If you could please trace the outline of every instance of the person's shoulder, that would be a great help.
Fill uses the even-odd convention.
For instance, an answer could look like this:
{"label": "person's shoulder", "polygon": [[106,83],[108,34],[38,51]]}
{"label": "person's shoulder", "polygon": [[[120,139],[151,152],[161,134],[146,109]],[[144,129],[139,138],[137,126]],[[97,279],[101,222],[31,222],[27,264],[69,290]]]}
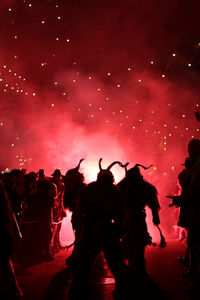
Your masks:
{"label": "person's shoulder", "polygon": [[94,181],[93,181],[89,183],[88,182],[87,186],[92,186],[96,184],[98,182]]}
{"label": "person's shoulder", "polygon": [[155,186],[151,183],[145,180],[144,179],[144,183],[143,184],[145,189],[149,191],[150,193],[150,191],[154,193],[157,193],[157,190]]}
{"label": "person's shoulder", "polygon": [[118,186],[114,184],[111,184],[107,186],[107,191],[109,191],[109,190],[114,193],[119,193],[120,191]]}
{"label": "person's shoulder", "polygon": [[112,188],[115,190],[119,190],[119,188],[117,184],[112,184]]}
{"label": "person's shoulder", "polygon": [[89,183],[82,188],[86,190],[87,189],[92,189],[96,187],[97,186],[97,182],[94,181],[94,182]]}
{"label": "person's shoulder", "polygon": [[93,187],[94,186],[94,182],[90,182],[92,183],[84,184],[83,185],[82,184],[81,191],[83,191],[87,190]]}

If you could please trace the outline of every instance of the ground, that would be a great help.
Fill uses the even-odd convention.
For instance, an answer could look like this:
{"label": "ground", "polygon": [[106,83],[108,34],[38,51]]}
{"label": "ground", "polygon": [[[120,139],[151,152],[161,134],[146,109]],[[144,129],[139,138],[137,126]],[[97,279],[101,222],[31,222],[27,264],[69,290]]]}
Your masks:
{"label": "ground", "polygon": [[[140,287],[147,297],[148,296],[153,297],[153,299],[177,299],[186,300],[191,298],[189,291],[192,287],[192,283],[183,277],[184,267],[178,262],[177,258],[184,255],[186,246],[185,243],[178,240],[167,240],[167,244],[165,248],[160,248],[159,245],[155,246],[147,246],[146,253],[147,268],[151,279],[147,285]],[[70,254],[71,250],[61,250],[55,257],[53,261],[43,263],[27,268],[16,266],[16,274],[21,287],[24,293],[24,298],[32,300],[46,299],[67,300],[68,298],[68,293],[71,282],[71,273],[70,269],[66,267],[65,262],[66,257]],[[93,293],[96,300],[108,300],[113,299],[112,292],[114,289],[114,280],[108,270],[101,275],[97,274],[93,280]],[[134,297],[134,299],[139,299],[138,297]]]}

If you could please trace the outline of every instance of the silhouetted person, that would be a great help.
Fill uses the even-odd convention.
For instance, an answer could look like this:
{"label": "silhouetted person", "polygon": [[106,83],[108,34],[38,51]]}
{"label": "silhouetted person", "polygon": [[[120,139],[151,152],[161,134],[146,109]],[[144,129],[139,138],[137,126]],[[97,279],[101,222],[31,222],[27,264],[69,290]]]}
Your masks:
{"label": "silhouetted person", "polygon": [[21,170],[17,169],[13,169],[11,172],[12,180],[12,184],[11,188],[7,191],[11,202],[12,208],[13,211],[18,221],[20,220],[21,215],[22,211],[22,207],[24,200],[25,193],[24,182],[24,174]]}
{"label": "silhouetted person", "polygon": [[84,182],[84,178],[83,174],[79,172],[80,165],[83,160],[84,159],[81,159],[76,167],[67,171],[64,179],[65,185],[65,189],[63,203],[65,208],[69,210],[72,213],[71,218],[72,227],[75,235],[74,248],[72,254],[66,259],[66,263],[68,266],[72,265],[74,256],[75,256],[76,251],[78,242],[79,242],[80,235],[82,228],[82,219],[80,211],[80,193],[83,188],[86,184]]}
{"label": "silhouetted person", "polygon": [[38,180],[42,180],[46,179],[46,177],[44,173],[44,169],[39,169],[38,174]]}
{"label": "silhouetted person", "polygon": [[37,215],[38,213],[38,218],[40,221],[40,225],[39,223],[40,228],[38,231],[38,243],[42,253],[41,258],[43,260],[52,260],[53,258],[50,252],[50,244],[52,236],[51,226],[52,218],[52,208],[54,204],[54,199],[56,196],[56,186],[47,179],[43,180],[38,180],[37,182],[38,194],[37,196],[39,205]]}
{"label": "silhouetted person", "polygon": [[13,249],[14,233],[14,222],[10,200],[6,192],[2,181],[0,179],[0,234],[1,238],[0,257],[0,299],[11,299],[17,296],[21,296],[23,295],[16,278],[14,269],[12,264],[11,257]]}
{"label": "silhouetted person", "polygon": [[140,172],[139,167],[140,166],[147,169],[141,165],[136,165],[127,171],[126,168],[126,175],[124,179],[118,183],[118,187],[121,193],[123,198],[124,208],[124,242],[122,240],[122,244],[124,243],[125,251],[125,255],[128,261],[128,265],[129,265],[132,271],[134,276],[139,279],[145,278],[146,274],[145,251],[145,247],[152,242],[149,234],[147,228],[145,207],[147,206],[151,209],[153,218],[153,223],[157,226],[160,224],[159,213],[160,206],[158,201],[157,192],[156,188],[151,184],[144,179]]}
{"label": "silhouetted person", "polygon": [[21,253],[21,263],[26,266],[36,263],[40,260],[41,252],[41,248],[38,244],[38,234],[40,231],[40,220],[38,211],[40,210],[40,204],[38,194],[38,190],[36,178],[36,173],[33,177],[33,173],[25,175],[25,201],[23,206],[23,210],[21,226],[23,237],[21,242],[22,246]]}
{"label": "silhouetted person", "polygon": [[[6,190],[11,203],[12,211],[18,223],[20,223],[22,219],[24,200],[25,202],[25,198],[24,177],[24,172],[18,169],[13,169],[10,173],[10,177],[11,181],[10,181],[9,185],[6,185]],[[20,260],[21,255],[22,251],[21,246],[21,239],[16,238],[15,241],[15,246],[14,244],[15,250],[14,252],[15,256],[15,260]],[[6,175],[7,177],[8,179],[8,175]],[[15,229],[16,231],[16,226]]]}
{"label": "silhouetted person", "polygon": [[52,219],[53,217],[52,224],[52,231],[51,250],[52,254],[56,253],[62,249],[62,246],[60,242],[60,233],[63,219],[66,215],[63,204],[63,198],[65,187],[63,182],[62,179],[61,171],[57,168],[52,175],[52,183],[54,183],[56,187],[56,195],[54,198],[54,203],[52,211],[53,213]]}
{"label": "silhouetted person", "polygon": [[115,278],[116,294],[119,295],[125,291],[126,276],[127,268],[123,260],[120,243],[121,231],[122,209],[122,205],[119,192],[116,186],[113,184],[114,178],[109,169],[118,162],[112,163],[105,171],[101,167],[101,159],[99,163],[100,171],[96,181],[89,184],[81,191],[80,202],[80,211],[83,217],[83,226],[84,226],[79,244],[76,258],[73,265],[73,274],[74,276],[70,293],[71,297],[76,296],[83,297],[83,292],[88,292],[91,268],[97,256],[103,251],[107,263]]}
{"label": "silhouetted person", "polygon": [[194,253],[192,245],[190,245],[190,239],[188,239],[188,228],[187,215],[188,211],[184,209],[184,196],[187,191],[189,186],[192,169],[192,166],[193,162],[190,157],[186,157],[184,165],[185,166],[178,176],[178,180],[181,188],[181,193],[178,197],[174,197],[172,205],[173,204],[179,207],[180,207],[180,212],[179,216],[178,225],[179,226],[185,229],[187,234],[187,246],[184,257],[179,257],[179,262],[181,262],[185,267],[186,271],[183,277],[192,278],[196,272],[196,260],[195,253]]}
{"label": "silhouetted person", "polygon": [[170,205],[176,205],[180,207],[179,225],[187,228],[188,236],[187,240],[188,246],[187,251],[190,251],[191,257],[190,268],[189,272],[190,278],[194,279],[195,285],[195,292],[200,293],[200,220],[199,216],[200,212],[200,187],[199,183],[200,173],[200,139],[192,139],[188,144],[188,150],[189,158],[187,158],[188,165],[186,169],[182,171],[179,175],[180,184],[182,185],[182,192],[180,196],[176,196],[172,197],[173,201]]}
{"label": "silhouetted person", "polygon": [[194,139],[189,142],[188,147],[188,151],[192,164],[191,173],[189,182],[187,190],[183,195],[184,209],[187,213],[186,212],[187,219],[186,217],[186,222],[188,226],[188,238],[191,249],[192,246],[192,251],[194,251],[197,262],[197,273],[195,277],[195,287],[199,294],[200,292],[200,220],[199,216],[200,212],[200,186],[199,182],[200,176],[200,139]]}

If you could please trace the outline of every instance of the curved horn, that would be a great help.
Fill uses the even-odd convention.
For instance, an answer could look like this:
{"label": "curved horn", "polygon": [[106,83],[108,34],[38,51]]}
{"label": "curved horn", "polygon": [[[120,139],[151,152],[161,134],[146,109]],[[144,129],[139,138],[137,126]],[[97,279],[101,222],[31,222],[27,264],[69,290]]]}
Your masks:
{"label": "curved horn", "polygon": [[126,168],[128,166],[129,162],[128,162],[125,164],[123,165],[120,161],[119,165],[124,168]]}
{"label": "curved horn", "polygon": [[123,166],[121,162],[120,161],[116,161],[112,163],[107,167],[107,170],[109,170],[116,164],[120,164],[118,165]]}
{"label": "curved horn", "polygon": [[103,170],[101,166],[102,158],[100,158],[99,161],[99,168],[101,172]]}
{"label": "curved horn", "polygon": [[124,165],[121,163],[119,164],[123,169],[124,167],[127,172],[127,167],[129,164],[129,162],[125,163]]}
{"label": "curved horn", "polygon": [[127,171],[127,167],[129,163],[128,161],[124,166],[126,174],[127,174],[128,170]]}
{"label": "curved horn", "polygon": [[78,170],[79,170],[79,169],[81,162],[85,159],[83,158],[81,159],[80,160],[76,168],[74,169]]}
{"label": "curved horn", "polygon": [[139,167],[139,166],[146,170],[153,166],[154,165],[147,166],[149,167],[146,167],[140,164],[137,164],[133,167]]}
{"label": "curved horn", "polygon": [[124,164],[120,163],[120,166],[124,168],[125,168],[125,171],[126,175],[128,171],[127,168],[128,164],[129,166],[129,162],[127,162],[127,163],[123,165]]}

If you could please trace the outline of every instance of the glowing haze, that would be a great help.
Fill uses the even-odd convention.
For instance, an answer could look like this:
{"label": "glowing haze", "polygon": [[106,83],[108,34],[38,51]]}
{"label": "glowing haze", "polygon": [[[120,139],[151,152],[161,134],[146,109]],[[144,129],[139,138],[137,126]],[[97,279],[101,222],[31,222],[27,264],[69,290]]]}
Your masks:
{"label": "glowing haze", "polygon": [[[190,1],[187,5],[177,0],[164,3],[155,0],[147,1],[65,1],[45,0],[23,1],[5,0],[0,3],[1,37],[0,64],[0,88],[1,100],[0,113],[1,151],[0,166],[2,171],[15,168],[26,168],[27,172],[43,168],[49,177],[55,168],[60,168],[64,175],[69,168],[75,167],[81,158],[86,158],[80,166],[87,182],[96,179],[99,157],[103,158],[103,166],[107,167],[113,160],[128,161],[132,167],[136,162],[145,165],[154,164],[148,171],[141,171],[145,178],[157,186],[161,208],[161,223],[165,233],[170,235],[173,231],[173,225],[177,223],[177,212],[172,208],[168,208],[168,200],[164,197],[168,194],[177,192],[177,177],[187,154],[187,145],[189,140],[199,136],[199,124],[193,114],[200,106],[199,91],[199,43],[200,39],[199,26],[199,1]],[[118,165],[112,169],[117,183],[124,175],[124,171]]]}

